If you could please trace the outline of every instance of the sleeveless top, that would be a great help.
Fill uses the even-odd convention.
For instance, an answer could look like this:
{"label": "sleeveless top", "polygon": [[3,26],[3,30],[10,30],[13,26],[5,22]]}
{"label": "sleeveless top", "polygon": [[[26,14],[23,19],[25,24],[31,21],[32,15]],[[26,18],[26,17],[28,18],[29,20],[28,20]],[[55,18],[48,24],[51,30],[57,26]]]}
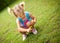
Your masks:
{"label": "sleeveless top", "polygon": [[21,20],[23,19],[19,17],[18,19],[20,22],[20,26],[25,27],[23,28],[28,28],[26,25],[27,22],[32,20],[32,19],[29,14],[29,12],[25,12],[25,15],[26,19],[25,20]]}

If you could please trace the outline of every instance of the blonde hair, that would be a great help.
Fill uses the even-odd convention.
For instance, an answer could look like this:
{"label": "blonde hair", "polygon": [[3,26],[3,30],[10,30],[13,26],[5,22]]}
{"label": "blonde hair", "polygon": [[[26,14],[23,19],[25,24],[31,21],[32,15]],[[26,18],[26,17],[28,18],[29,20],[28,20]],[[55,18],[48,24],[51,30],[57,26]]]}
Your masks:
{"label": "blonde hair", "polygon": [[24,8],[25,4],[26,3],[22,2],[21,3],[17,5],[12,9],[8,7],[8,12],[9,14],[13,13],[17,18],[20,13],[24,13]]}

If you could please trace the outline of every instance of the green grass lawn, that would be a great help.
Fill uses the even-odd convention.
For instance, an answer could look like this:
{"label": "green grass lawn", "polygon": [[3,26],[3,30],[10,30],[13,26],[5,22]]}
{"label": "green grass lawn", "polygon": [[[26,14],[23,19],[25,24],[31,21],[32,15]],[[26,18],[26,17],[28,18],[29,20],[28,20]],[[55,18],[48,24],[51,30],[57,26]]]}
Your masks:
{"label": "green grass lawn", "polygon": [[[0,11],[0,43],[60,43],[60,0],[21,0],[26,2],[25,10],[31,12],[33,16],[34,15],[37,19],[37,22],[35,26],[35,27],[38,31],[38,34],[37,35],[29,34],[29,35],[25,41],[22,41],[22,36],[17,30],[16,20],[15,16],[12,15],[12,16],[9,15],[7,9],[8,8],[4,9],[1,13]],[[19,0],[10,5],[11,9],[15,4],[17,4],[22,1]]]}

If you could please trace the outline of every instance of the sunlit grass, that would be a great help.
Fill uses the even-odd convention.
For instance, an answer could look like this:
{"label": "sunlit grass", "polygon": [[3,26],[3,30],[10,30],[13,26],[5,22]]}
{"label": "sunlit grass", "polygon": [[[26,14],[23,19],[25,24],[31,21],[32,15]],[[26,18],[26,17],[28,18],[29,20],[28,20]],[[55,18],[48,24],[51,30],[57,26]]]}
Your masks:
{"label": "sunlit grass", "polygon": [[[26,3],[25,10],[28,11],[32,13],[32,15],[34,15],[37,18],[37,23],[36,24],[35,27],[38,30],[38,34],[37,35],[29,34],[29,35],[25,41],[22,41],[22,35],[17,31],[17,26],[16,26],[16,18],[13,15],[11,16],[8,14],[7,8],[5,9],[0,13],[0,43],[60,43],[60,5],[59,4],[60,1],[59,0],[24,0]],[[10,7],[12,8],[15,4],[17,4],[22,1],[19,0],[9,6]],[[23,1],[23,0],[22,0]]]}

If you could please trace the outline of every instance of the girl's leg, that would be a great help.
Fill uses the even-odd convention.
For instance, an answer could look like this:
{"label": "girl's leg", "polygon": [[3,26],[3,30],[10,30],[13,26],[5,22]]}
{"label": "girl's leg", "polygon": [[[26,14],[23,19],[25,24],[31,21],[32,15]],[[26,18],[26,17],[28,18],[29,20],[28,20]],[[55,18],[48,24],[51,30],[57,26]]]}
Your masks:
{"label": "girl's leg", "polygon": [[22,40],[24,41],[25,40],[27,36],[26,32],[20,32],[22,35]]}
{"label": "girl's leg", "polygon": [[23,42],[26,38],[28,36],[26,34],[22,34]]}
{"label": "girl's leg", "polygon": [[37,34],[37,30],[33,27],[35,26],[32,26],[32,32],[33,34]]}

